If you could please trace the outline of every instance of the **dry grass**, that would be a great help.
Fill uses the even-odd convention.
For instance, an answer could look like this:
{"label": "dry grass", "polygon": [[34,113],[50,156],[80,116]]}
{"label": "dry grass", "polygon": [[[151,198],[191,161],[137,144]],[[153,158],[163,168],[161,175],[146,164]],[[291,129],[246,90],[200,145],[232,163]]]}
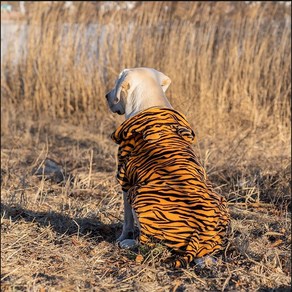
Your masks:
{"label": "dry grass", "polygon": [[[244,3],[214,2],[210,3],[192,2],[168,3],[169,9],[164,10],[165,2],[140,2],[133,11],[104,12],[94,9],[92,2],[78,3],[78,9],[70,13],[57,4],[52,8],[35,3],[28,19],[27,51],[20,54],[15,65],[15,54],[7,54],[2,64],[1,83],[1,282],[3,291],[234,291],[290,291],[291,279],[291,197],[290,127],[291,63],[291,11],[283,6],[269,3],[247,7]],[[227,250],[217,256],[217,263],[204,268],[194,267],[179,271],[167,270],[159,264],[170,252],[159,246],[152,250],[141,248],[142,262],[135,252],[121,251],[114,243],[122,228],[122,205],[121,190],[114,178],[116,166],[116,147],[108,136],[124,118],[110,114],[104,99],[104,93],[111,88],[117,75],[124,67],[153,66],[173,79],[168,94],[173,105],[187,116],[193,126],[198,138],[197,150],[216,189],[228,199],[232,216],[232,230]],[[32,171],[48,157],[57,160],[71,177],[60,183],[34,176]]]}

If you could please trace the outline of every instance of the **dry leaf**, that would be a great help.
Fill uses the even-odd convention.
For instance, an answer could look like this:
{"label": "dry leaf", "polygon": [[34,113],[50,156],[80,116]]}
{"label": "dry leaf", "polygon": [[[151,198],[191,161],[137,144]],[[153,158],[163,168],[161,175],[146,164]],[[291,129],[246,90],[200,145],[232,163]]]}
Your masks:
{"label": "dry leaf", "polygon": [[143,257],[141,254],[138,254],[136,257],[135,261],[137,262],[135,263],[141,264],[144,258]]}
{"label": "dry leaf", "polygon": [[82,245],[82,244],[77,237],[72,237],[71,239],[72,243],[76,246],[78,246]]}
{"label": "dry leaf", "polygon": [[174,285],[172,289],[171,290],[172,292],[176,292],[178,287],[183,283],[179,280],[176,280],[174,283]]}
{"label": "dry leaf", "polygon": [[272,244],[271,243],[271,247],[276,247],[280,245],[283,241],[284,240],[279,239],[277,240]]}

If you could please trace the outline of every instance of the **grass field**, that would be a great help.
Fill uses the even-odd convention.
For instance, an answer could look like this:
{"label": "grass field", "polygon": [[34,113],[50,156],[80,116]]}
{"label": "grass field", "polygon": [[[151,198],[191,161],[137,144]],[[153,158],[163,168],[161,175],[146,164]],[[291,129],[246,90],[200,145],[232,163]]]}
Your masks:
{"label": "grass field", "polygon": [[[291,291],[291,17],[290,7],[272,2],[250,5],[240,2],[140,2],[134,9],[113,11],[97,10],[91,2],[76,2],[76,9],[71,11],[64,10],[61,2],[49,7],[43,3],[33,5],[26,21],[26,42],[16,57],[14,52],[7,52],[2,61],[1,80],[1,291],[267,291]],[[119,72],[126,67],[152,67],[163,72],[173,80],[166,94],[173,106],[187,116],[197,136],[196,149],[216,190],[227,198],[232,219],[232,228],[227,250],[216,256],[217,262],[175,271],[164,268],[160,263],[170,252],[158,244],[153,250],[142,246],[138,253],[118,249],[114,241],[121,233],[123,213],[121,189],[115,179],[117,147],[109,136],[122,121],[123,117],[113,115],[107,107],[104,96],[113,86]],[[47,178],[45,171],[36,176],[48,159],[53,159],[62,169],[64,176]]]}

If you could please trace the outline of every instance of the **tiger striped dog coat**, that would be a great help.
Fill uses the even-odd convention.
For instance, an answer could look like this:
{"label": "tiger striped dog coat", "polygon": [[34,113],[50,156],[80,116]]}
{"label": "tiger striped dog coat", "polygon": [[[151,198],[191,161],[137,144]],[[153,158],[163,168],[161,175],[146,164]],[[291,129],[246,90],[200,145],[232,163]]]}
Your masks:
{"label": "tiger striped dog coat", "polygon": [[172,109],[164,108],[150,108],[123,122],[120,126],[112,135],[112,139],[119,145],[118,156],[118,167],[117,178],[123,189],[127,194],[128,201],[136,213],[140,227],[140,242],[144,244],[155,241],[159,241],[181,255],[170,264],[174,267],[185,267],[193,260],[222,249],[226,236],[226,231],[230,221],[225,199],[214,191],[207,179],[206,174],[193,149],[195,135],[184,115]]}

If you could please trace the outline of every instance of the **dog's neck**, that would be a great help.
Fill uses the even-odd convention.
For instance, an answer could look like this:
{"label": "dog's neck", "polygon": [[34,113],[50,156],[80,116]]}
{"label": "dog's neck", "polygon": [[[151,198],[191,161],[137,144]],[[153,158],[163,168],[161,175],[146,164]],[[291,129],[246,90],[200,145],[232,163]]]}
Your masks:
{"label": "dog's neck", "polygon": [[158,107],[171,108],[172,110],[172,107],[161,88],[154,90],[152,89],[150,93],[149,89],[147,90],[143,90],[143,88],[141,88],[137,87],[128,98],[130,100],[127,100],[125,110],[125,118],[128,119],[134,116],[140,112],[152,107]]}

